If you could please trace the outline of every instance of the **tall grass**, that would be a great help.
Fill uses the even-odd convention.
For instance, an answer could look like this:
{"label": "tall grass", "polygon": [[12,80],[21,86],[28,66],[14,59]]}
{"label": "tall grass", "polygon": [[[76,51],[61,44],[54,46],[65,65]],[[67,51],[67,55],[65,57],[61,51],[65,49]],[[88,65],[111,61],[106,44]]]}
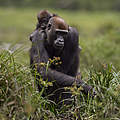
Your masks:
{"label": "tall grass", "polygon": [[44,99],[41,95],[44,90],[44,87],[41,92],[38,92],[36,87],[34,78],[32,77],[30,69],[28,67],[16,62],[16,58],[15,55],[16,55],[18,51],[13,52],[9,51],[2,51],[0,54],[0,119],[3,120],[11,119],[20,120],[26,120],[24,119],[33,120],[38,120],[41,118],[53,120],[60,119],[58,120],[67,119],[72,119],[72,120],[76,119],[89,120],[116,119],[120,119],[120,93],[119,95],[120,87],[120,72],[117,72],[113,66],[111,64],[109,65],[102,64],[100,69],[99,70],[95,70],[93,66],[90,70],[86,71],[86,76],[88,77],[83,77],[84,80],[88,79],[87,80],[86,82],[92,85],[95,89],[97,93],[96,97],[92,98],[81,93],[81,89],[76,89],[76,87],[72,88],[69,88],[72,92],[75,99],[75,105],[68,109],[67,110],[67,105],[60,109],[57,109],[56,105],[53,101],[49,101],[46,96]]}

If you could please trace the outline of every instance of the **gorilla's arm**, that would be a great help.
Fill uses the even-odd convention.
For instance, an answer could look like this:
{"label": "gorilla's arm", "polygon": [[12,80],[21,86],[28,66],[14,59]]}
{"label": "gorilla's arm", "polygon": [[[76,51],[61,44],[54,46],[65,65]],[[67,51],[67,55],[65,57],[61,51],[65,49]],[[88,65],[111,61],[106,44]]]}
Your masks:
{"label": "gorilla's arm", "polygon": [[[41,61],[43,62],[45,60],[46,62],[46,57],[45,55],[45,59],[40,59],[39,58],[40,57],[36,55],[36,58],[35,59],[31,58],[31,65],[33,62],[34,61],[33,67],[35,68],[34,64],[38,65],[37,66],[37,71],[43,79],[47,80],[47,79],[52,82],[52,81],[56,83],[58,86],[63,87],[68,87],[72,86],[75,81],[77,86],[78,87],[82,86],[83,88],[83,92],[86,94],[92,90],[92,87],[84,83],[85,82],[80,79],[76,79],[76,78],[65,74],[51,69],[49,67],[46,72],[46,67],[44,67],[38,64]],[[43,49],[42,51],[44,51],[41,55],[42,57],[42,54],[46,54],[46,53]],[[38,62],[38,59],[41,60]]]}
{"label": "gorilla's arm", "polygon": [[[63,73],[59,72],[55,70],[53,70],[50,68],[47,69],[45,66],[41,66],[40,64],[37,64],[41,62],[39,61],[45,62],[43,63],[47,64],[46,61],[46,59],[39,59],[40,58],[42,58],[44,57],[40,57],[38,56],[39,58],[36,57],[36,60],[34,62],[36,63],[37,67],[37,71],[40,75],[40,76],[46,80],[48,79],[48,81],[53,82],[57,82],[55,83],[61,87],[69,87],[73,85],[73,83],[77,82],[76,83],[77,87],[78,87],[82,86],[84,90],[85,93],[87,94],[92,88],[92,87],[86,84],[85,83],[85,82],[80,79],[76,79],[76,78]],[[44,54],[45,56],[46,52],[45,50],[42,50],[42,52],[40,56],[42,56],[42,54]]]}
{"label": "gorilla's arm", "polygon": [[79,80],[74,77],[68,75],[57,71],[53,70],[49,68],[47,72],[47,78],[50,78],[53,82],[55,80],[59,86],[63,87],[67,87],[72,86],[74,82],[76,82],[78,87],[81,85],[82,85],[85,83],[81,80]]}
{"label": "gorilla's arm", "polygon": [[41,75],[44,79],[48,79],[49,81],[54,82],[59,86],[62,87],[71,87],[73,84],[74,83],[76,82],[76,86],[79,88],[81,85],[83,88],[83,92],[86,94],[88,94],[90,91],[91,93],[92,87],[90,86],[80,79],[78,79],[76,78],[63,73],[53,70],[49,68],[48,67],[47,73],[43,68],[39,68],[40,71],[41,69],[42,74]]}

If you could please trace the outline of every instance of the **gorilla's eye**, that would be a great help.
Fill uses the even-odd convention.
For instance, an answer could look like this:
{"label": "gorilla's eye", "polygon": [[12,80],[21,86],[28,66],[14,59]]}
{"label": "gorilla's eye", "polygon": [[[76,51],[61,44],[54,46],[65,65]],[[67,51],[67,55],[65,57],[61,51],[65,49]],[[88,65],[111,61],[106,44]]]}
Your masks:
{"label": "gorilla's eye", "polygon": [[48,24],[47,28],[48,26],[48,30],[50,30],[52,25],[50,24]]}
{"label": "gorilla's eye", "polygon": [[66,36],[68,32],[69,31],[65,30],[56,29],[56,34],[59,35]]}

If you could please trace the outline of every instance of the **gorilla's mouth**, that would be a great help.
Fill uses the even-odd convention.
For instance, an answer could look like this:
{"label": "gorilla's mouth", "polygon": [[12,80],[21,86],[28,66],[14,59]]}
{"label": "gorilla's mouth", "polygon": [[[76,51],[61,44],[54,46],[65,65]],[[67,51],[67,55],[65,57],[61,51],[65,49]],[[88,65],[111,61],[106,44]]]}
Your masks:
{"label": "gorilla's mouth", "polygon": [[58,49],[62,49],[64,46],[64,42],[55,42],[54,45],[55,48]]}

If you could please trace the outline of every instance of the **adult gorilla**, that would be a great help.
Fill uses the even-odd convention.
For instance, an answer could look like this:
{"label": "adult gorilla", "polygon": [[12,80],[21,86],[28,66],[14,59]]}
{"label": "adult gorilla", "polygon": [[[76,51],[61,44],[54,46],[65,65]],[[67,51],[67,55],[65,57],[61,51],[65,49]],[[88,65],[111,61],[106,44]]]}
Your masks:
{"label": "adult gorilla", "polygon": [[[67,101],[68,97],[70,101],[71,95],[71,93],[66,93],[66,90],[63,88],[71,86],[76,82],[77,87],[83,86],[83,92],[86,94],[90,93],[94,94],[92,91],[92,87],[84,83],[81,79],[77,79],[76,76],[78,71],[79,65],[79,51],[80,53],[79,44],[79,40],[78,42],[79,37],[78,33],[76,29],[68,26],[63,19],[57,16],[52,16],[54,17],[51,17],[47,25],[47,27],[45,31],[43,31],[40,29],[39,28],[35,30],[32,34],[32,39],[31,37],[32,45],[32,46],[30,50],[30,64],[32,68],[32,69],[36,69],[40,76],[37,76],[37,82],[39,90],[40,91],[42,87],[42,86],[39,82],[40,77],[44,78],[43,79],[43,80],[47,80],[53,82],[53,86],[50,86],[46,88],[46,92],[44,92],[43,96],[47,95],[51,95],[49,97],[49,99],[54,101],[57,103],[64,100],[64,102],[65,104],[69,103],[68,100]],[[54,57],[58,57],[61,59],[57,60],[62,63],[57,65],[53,63],[51,63],[50,67],[46,69],[46,66],[40,63],[44,63],[47,64],[49,60],[50,59],[54,59]],[[66,102],[65,101],[66,100],[67,100]]]}

